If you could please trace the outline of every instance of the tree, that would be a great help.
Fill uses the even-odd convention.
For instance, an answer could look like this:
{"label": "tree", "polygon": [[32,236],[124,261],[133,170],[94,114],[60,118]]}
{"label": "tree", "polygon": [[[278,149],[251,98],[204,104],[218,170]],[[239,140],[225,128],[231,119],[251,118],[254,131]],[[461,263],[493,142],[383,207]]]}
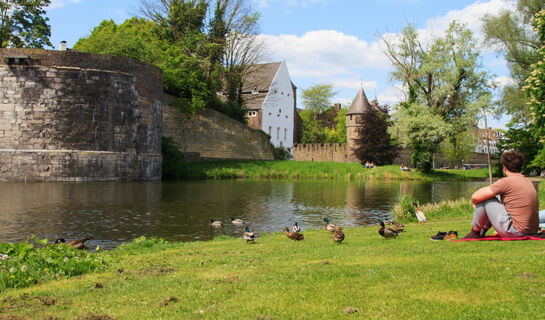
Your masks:
{"label": "tree", "polygon": [[490,47],[496,48],[497,52],[505,57],[508,63],[508,67],[514,83],[504,86],[500,102],[500,111],[505,112],[511,115],[513,124],[517,123],[522,124],[530,121],[531,117],[530,111],[525,107],[527,99],[521,89],[525,81],[532,70],[531,65],[536,63],[539,58],[537,51],[541,46],[538,38],[537,33],[531,25],[531,19],[541,10],[545,7],[545,0],[518,0],[514,11],[506,10],[501,11],[498,15],[485,15],[483,19],[483,30],[485,34],[486,44]]}
{"label": "tree", "polygon": [[434,154],[438,152],[440,147],[440,141],[443,141],[451,130],[449,125],[441,116],[434,113],[428,107],[417,103],[414,102],[410,103],[403,103],[399,105],[396,113],[394,114],[397,118],[393,126],[389,128],[389,132],[392,136],[396,136],[403,147],[412,149],[411,163],[415,165],[417,169],[425,173],[431,172],[433,168],[433,160]]}
{"label": "tree", "polygon": [[357,130],[358,138],[354,139],[355,148],[354,153],[361,162],[369,161],[373,162],[377,165],[384,165],[391,164],[394,159],[398,154],[398,148],[393,141],[388,129],[391,125],[390,118],[387,107],[382,107],[378,106],[366,109],[359,122],[360,127]]}
{"label": "tree", "polygon": [[537,158],[533,165],[543,166],[545,157],[545,151],[542,146],[545,142],[545,9],[537,13],[532,20],[532,24],[537,32],[539,40],[540,48],[538,52],[539,57],[537,62],[531,66],[532,70],[525,82],[525,86],[522,88],[528,99],[528,103],[531,114],[531,118],[530,131],[532,135],[541,145],[541,149]]}
{"label": "tree", "polygon": [[[391,74],[393,80],[399,81],[406,90],[406,97],[404,106],[397,108],[402,111],[400,115],[411,115],[406,109],[418,106],[418,114],[422,114],[435,120],[440,120],[443,124],[443,130],[431,132],[442,133],[432,138],[433,143],[423,142],[413,149],[413,160],[429,162],[425,164],[415,163],[417,167],[426,168],[432,168],[433,152],[444,139],[448,139],[457,148],[456,136],[466,130],[467,124],[473,120],[481,105],[480,97],[489,91],[488,81],[489,75],[482,70],[477,43],[472,34],[465,26],[453,21],[442,37],[433,38],[426,44],[420,41],[416,29],[410,24],[404,28],[398,39],[392,39],[385,35],[382,38],[383,51],[395,67]],[[413,130],[420,130],[416,126]],[[429,109],[424,112],[422,108]],[[430,132],[423,135],[429,136]]]}
{"label": "tree", "polygon": [[335,118],[335,127],[330,129],[325,127],[326,139],[326,143],[337,143],[341,144],[347,142],[347,136],[346,115],[349,107],[342,107],[337,114]]}
{"label": "tree", "polygon": [[49,19],[45,17],[46,11],[43,9],[50,4],[50,0],[2,0],[0,3],[0,47],[15,47],[20,48],[24,47],[35,48],[42,48],[46,46],[52,47],[49,38],[51,35],[51,27],[46,23]]}
{"label": "tree", "polygon": [[310,143],[325,143],[327,138],[327,134],[325,131],[324,127],[320,125],[319,121],[316,121],[314,113],[308,110],[304,110],[299,113],[302,119],[302,134],[301,143],[305,144]]}
{"label": "tree", "polygon": [[302,103],[313,115],[315,119],[318,114],[325,112],[329,108],[331,104],[330,100],[337,92],[333,91],[333,86],[330,84],[318,84],[302,91]]}
{"label": "tree", "polygon": [[459,133],[455,137],[455,143],[452,143],[451,140],[445,140],[441,146],[441,151],[445,158],[453,163],[457,167],[461,167],[463,159],[468,159],[469,155],[474,151],[476,144],[477,139],[471,128],[467,130]]}

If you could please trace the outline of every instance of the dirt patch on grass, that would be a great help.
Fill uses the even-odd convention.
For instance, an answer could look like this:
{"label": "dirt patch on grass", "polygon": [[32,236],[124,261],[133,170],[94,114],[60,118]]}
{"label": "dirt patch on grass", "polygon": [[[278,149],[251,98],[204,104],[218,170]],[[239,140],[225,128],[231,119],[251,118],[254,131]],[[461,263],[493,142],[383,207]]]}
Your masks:
{"label": "dirt patch on grass", "polygon": [[127,271],[126,272],[134,275],[143,276],[148,276],[153,277],[160,276],[177,271],[177,269],[167,266],[151,266],[142,269]]}
{"label": "dirt patch on grass", "polygon": [[166,306],[173,302],[175,302],[179,301],[179,298],[174,296],[167,298],[161,301],[160,306]]}
{"label": "dirt patch on grass", "polygon": [[529,272],[525,272],[521,274],[519,274],[519,277],[524,278],[533,278],[537,277],[537,275],[533,273]]}
{"label": "dirt patch on grass", "polygon": [[87,315],[83,315],[76,318],[78,320],[114,320],[116,319],[108,315],[101,315],[89,314],[85,314]]}

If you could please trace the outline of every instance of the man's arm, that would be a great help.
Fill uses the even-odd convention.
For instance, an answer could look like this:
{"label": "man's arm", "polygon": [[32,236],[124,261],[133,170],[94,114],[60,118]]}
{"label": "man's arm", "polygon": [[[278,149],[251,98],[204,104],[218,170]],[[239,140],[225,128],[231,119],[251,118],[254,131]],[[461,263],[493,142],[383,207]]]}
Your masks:
{"label": "man's arm", "polygon": [[472,201],[473,205],[475,205],[479,203],[489,199],[495,196],[496,195],[489,186],[488,187],[484,187],[476,191],[472,196]]}

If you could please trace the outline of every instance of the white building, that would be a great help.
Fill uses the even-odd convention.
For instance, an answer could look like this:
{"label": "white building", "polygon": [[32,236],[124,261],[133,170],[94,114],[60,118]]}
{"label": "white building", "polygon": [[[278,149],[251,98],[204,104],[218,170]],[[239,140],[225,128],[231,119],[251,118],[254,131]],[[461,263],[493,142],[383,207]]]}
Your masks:
{"label": "white building", "polygon": [[284,147],[291,152],[293,147],[296,132],[295,126],[298,116],[296,113],[296,88],[291,81],[285,61],[272,63],[262,64],[254,66],[244,82],[243,91],[243,95],[248,111],[248,122],[251,127],[262,130],[271,136],[271,143],[276,147]]}

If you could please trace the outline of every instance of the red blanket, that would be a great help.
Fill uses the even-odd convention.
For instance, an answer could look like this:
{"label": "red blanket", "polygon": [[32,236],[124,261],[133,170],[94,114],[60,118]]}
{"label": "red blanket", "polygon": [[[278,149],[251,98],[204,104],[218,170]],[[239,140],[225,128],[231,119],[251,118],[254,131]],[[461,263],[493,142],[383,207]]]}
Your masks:
{"label": "red blanket", "polygon": [[545,234],[541,232],[541,234],[533,236],[527,236],[515,238],[504,238],[499,235],[490,235],[483,237],[485,238],[471,239],[461,239],[453,240],[450,242],[471,241],[483,241],[500,240],[504,241],[525,240],[545,240]]}

